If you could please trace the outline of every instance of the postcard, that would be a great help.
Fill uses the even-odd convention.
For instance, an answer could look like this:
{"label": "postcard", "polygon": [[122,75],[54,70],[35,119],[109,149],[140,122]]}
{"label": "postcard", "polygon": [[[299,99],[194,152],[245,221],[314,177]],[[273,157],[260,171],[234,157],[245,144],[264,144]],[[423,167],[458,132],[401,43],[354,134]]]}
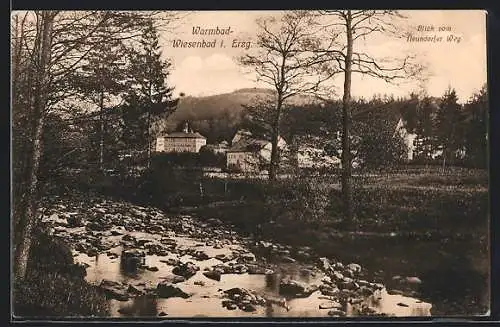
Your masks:
{"label": "postcard", "polygon": [[12,316],[15,320],[90,319],[268,318],[326,318],[334,320],[369,318],[473,317],[490,315],[490,288],[488,174],[488,98],[486,44],[486,12],[481,10],[341,10],[223,11],[12,11],[11,16],[12,210]]}

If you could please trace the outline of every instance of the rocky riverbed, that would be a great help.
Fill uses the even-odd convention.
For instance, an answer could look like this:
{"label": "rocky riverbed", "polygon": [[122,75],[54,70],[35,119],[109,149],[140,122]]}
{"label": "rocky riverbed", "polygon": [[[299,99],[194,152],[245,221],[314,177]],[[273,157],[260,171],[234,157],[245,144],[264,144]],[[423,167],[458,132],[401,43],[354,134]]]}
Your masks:
{"label": "rocky riverbed", "polygon": [[[431,304],[394,292],[388,292],[383,284],[370,281],[361,263],[341,262],[333,258],[317,257],[310,247],[294,247],[242,237],[233,229],[217,219],[202,220],[186,215],[167,215],[155,208],[138,206],[124,202],[74,195],[70,197],[52,197],[44,201],[41,210],[42,222],[54,237],[62,238],[72,248],[76,262],[86,266],[86,280],[99,286],[109,299],[112,317],[330,317],[369,315],[406,316],[430,316]],[[397,277],[407,285],[420,284],[418,277]]]}

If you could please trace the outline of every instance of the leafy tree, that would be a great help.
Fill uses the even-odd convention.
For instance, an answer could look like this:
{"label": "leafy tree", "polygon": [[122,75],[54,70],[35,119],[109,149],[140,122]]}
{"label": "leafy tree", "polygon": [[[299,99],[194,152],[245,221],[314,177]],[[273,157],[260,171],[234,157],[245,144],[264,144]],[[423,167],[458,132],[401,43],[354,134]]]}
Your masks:
{"label": "leafy tree", "polygon": [[448,159],[449,163],[453,164],[458,155],[458,151],[462,149],[462,124],[464,117],[462,107],[458,102],[458,98],[455,90],[450,88],[445,93],[442,98],[436,115],[435,132],[437,145],[442,151],[442,163],[444,168]]}
{"label": "leafy tree", "polygon": [[488,95],[486,87],[485,85],[481,90],[472,96],[472,97],[464,106],[464,112],[467,118],[465,122],[464,131],[466,158],[469,163],[475,167],[482,168],[486,168],[488,159]]}
{"label": "leafy tree", "polygon": [[16,281],[21,281],[25,278],[33,231],[37,222],[36,212],[39,183],[39,171],[43,148],[43,134],[47,117],[50,112],[56,112],[60,114],[70,114],[65,108],[75,109],[67,101],[75,98],[81,91],[75,84],[75,73],[81,71],[91,51],[100,44],[117,40],[132,39],[137,31],[141,29],[144,18],[153,14],[142,12],[90,11],[74,11],[70,12],[54,11],[29,11],[24,14],[16,12],[12,21],[13,42],[13,100],[13,115],[16,121],[16,128],[25,129],[28,133],[16,135],[16,146],[20,146],[26,155],[15,157],[13,161],[20,161],[16,170],[15,182],[20,184],[16,187],[14,236],[15,254],[15,271]]}
{"label": "leafy tree", "polygon": [[[98,118],[98,129],[96,130],[98,137],[98,145],[92,149],[98,149],[98,155],[99,169],[103,171],[105,163],[105,141],[108,127],[111,123],[109,120],[109,109],[114,108],[114,103],[117,101],[115,97],[124,92],[126,88],[124,81],[127,75],[122,58],[125,50],[124,44],[119,39],[113,39],[98,44],[90,50],[87,56],[85,64],[81,66],[76,77],[76,86],[80,88],[83,100],[96,106],[99,113]],[[98,33],[107,33],[105,24]]]}
{"label": "leafy tree", "polygon": [[130,49],[128,54],[130,77],[128,80],[129,93],[126,97],[126,105],[123,107],[125,112],[123,116],[128,118],[124,120],[125,134],[132,134],[133,136],[126,135],[124,139],[134,139],[134,145],[143,144],[147,152],[147,165],[150,165],[153,135],[154,135],[153,126],[156,120],[160,119],[165,119],[175,110],[178,100],[172,97],[173,88],[167,86],[167,80],[171,63],[167,60],[162,59],[162,53],[159,41],[159,34],[152,20],[148,21],[139,41],[140,46],[136,48]]}

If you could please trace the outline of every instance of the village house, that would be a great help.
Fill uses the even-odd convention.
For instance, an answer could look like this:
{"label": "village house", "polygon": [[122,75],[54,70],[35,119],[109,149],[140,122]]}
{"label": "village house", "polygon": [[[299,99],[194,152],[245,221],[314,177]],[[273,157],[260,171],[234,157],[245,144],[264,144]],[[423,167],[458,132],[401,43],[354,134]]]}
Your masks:
{"label": "village house", "polygon": [[[239,130],[235,135],[232,140],[230,148],[226,152],[226,160],[227,168],[231,170],[236,170],[244,172],[257,172],[261,170],[262,164],[269,164],[271,159],[272,143],[269,141],[256,138],[249,131],[243,130]],[[282,149],[287,145],[283,138],[279,137],[278,142],[278,148]]]}
{"label": "village house", "polygon": [[215,144],[208,144],[203,147],[203,149],[204,149],[211,152],[215,154],[225,154],[229,147],[229,146],[227,141],[222,141],[221,143]]}
{"label": "village house", "polygon": [[176,152],[188,152],[195,153],[199,152],[200,148],[206,145],[206,138],[202,135],[197,132],[190,130],[188,124],[186,123],[182,132],[173,132],[164,136],[157,137],[156,142],[156,146],[155,148],[156,152],[165,152],[169,153]]}

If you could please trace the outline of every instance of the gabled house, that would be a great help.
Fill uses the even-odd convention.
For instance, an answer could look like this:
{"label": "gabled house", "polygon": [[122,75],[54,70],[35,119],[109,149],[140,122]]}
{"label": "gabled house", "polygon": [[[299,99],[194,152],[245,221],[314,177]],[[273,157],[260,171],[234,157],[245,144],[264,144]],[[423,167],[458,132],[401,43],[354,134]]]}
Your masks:
{"label": "gabled house", "polygon": [[[250,131],[242,130],[236,133],[232,140],[232,144],[230,148],[226,150],[226,166],[229,170],[233,170],[245,172],[256,172],[261,170],[262,166],[270,163],[271,159],[272,143],[268,140],[259,139],[254,137]],[[283,138],[279,137],[278,142],[278,148],[282,149],[287,145]]]}
{"label": "gabled house", "polygon": [[200,148],[206,144],[206,139],[204,136],[197,132],[190,130],[188,124],[186,123],[183,130],[179,132],[173,132],[164,136],[157,137],[156,142],[155,148],[156,152],[165,152],[169,153],[176,152],[190,152],[195,153],[199,152]]}

